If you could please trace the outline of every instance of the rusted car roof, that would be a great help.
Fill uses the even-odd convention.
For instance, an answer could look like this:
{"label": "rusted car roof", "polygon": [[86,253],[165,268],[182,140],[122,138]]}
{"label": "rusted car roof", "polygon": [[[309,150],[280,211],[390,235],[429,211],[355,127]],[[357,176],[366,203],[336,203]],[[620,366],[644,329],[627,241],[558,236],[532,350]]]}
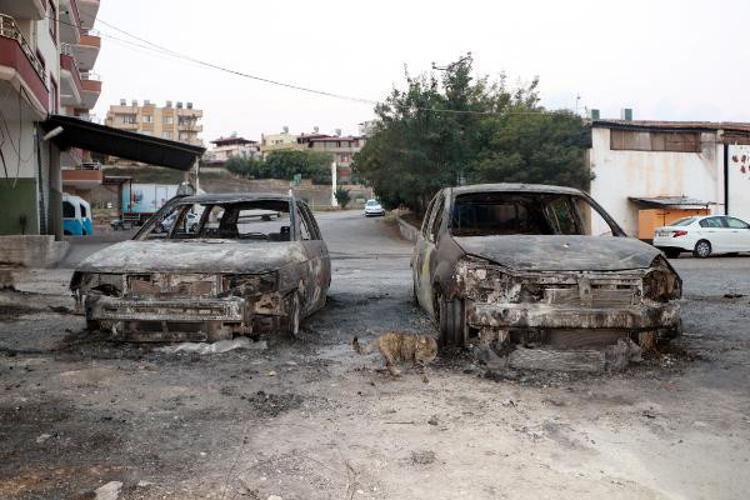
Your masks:
{"label": "rusted car roof", "polygon": [[283,201],[287,202],[291,199],[289,195],[274,193],[251,193],[245,192],[243,193],[217,193],[193,195],[180,198],[180,202],[191,203],[227,203],[238,202],[261,201]]}
{"label": "rusted car roof", "polygon": [[453,193],[457,195],[477,193],[496,192],[518,192],[541,193],[559,194],[582,195],[581,191],[577,189],[568,187],[536,184],[512,183],[498,183],[494,184],[479,184],[466,186],[462,186],[451,188]]}

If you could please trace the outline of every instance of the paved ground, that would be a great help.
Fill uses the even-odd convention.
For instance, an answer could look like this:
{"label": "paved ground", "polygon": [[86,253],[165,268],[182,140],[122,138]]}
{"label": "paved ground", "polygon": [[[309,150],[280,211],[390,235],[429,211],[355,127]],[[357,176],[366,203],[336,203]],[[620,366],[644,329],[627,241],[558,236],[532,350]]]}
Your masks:
{"label": "paved ground", "polygon": [[[104,238],[75,245],[63,268],[29,272],[19,293],[0,293],[0,498],[92,498],[94,489],[110,481],[122,481],[121,498],[266,498],[274,493],[286,499],[345,498],[746,498],[750,482],[750,398],[750,308],[750,258],[679,259],[673,262],[685,280],[684,316],[686,335],[666,354],[615,376],[579,377],[520,374],[500,381],[481,377],[469,359],[459,354],[440,358],[427,384],[409,374],[396,381],[372,369],[380,364],[378,358],[353,356],[348,343],[354,334],[366,339],[390,329],[432,332],[429,322],[410,302],[409,245],[398,238],[392,225],[351,212],[320,215],[320,222],[333,257],[334,274],[329,306],[307,322],[301,340],[269,339],[267,350],[234,351],[219,355],[163,354],[146,347],[112,344],[83,335],[83,319],[65,311],[72,305],[64,290],[75,262],[109,242]],[[725,293],[746,294],[737,298],[724,298]]]}

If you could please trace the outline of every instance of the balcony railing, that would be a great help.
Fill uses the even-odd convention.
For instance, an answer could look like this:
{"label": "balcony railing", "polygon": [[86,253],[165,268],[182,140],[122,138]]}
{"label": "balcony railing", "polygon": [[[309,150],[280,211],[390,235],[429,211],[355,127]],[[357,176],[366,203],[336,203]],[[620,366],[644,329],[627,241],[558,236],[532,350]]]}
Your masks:
{"label": "balcony railing", "polygon": [[43,83],[45,82],[45,72],[44,67],[37,57],[29,44],[16,24],[14,18],[0,13],[0,36],[6,38],[15,40],[19,45],[29,61],[31,65]]}

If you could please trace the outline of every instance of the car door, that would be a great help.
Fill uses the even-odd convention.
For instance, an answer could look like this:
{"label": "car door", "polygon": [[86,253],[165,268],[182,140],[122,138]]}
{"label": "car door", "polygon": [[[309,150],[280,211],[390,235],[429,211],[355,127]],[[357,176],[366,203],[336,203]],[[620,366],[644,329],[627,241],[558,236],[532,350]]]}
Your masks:
{"label": "car door", "polygon": [[728,235],[722,217],[716,216],[704,218],[700,221],[701,231],[701,239],[705,239],[709,241],[713,253],[719,253],[732,251],[728,249]]}
{"label": "car door", "polygon": [[731,241],[730,243],[733,251],[742,252],[750,252],[750,225],[740,219],[733,217],[725,217],[728,231],[728,237]]}
{"label": "car door", "polygon": [[432,285],[432,273],[435,267],[434,259],[439,228],[442,222],[445,205],[445,192],[440,192],[433,201],[429,214],[429,218],[426,217],[417,240],[415,260],[416,291],[418,300],[422,307],[435,316]]}
{"label": "car door", "polygon": [[307,270],[308,277],[307,281],[308,285],[305,294],[305,306],[303,310],[304,314],[308,314],[324,305],[331,278],[331,271],[330,258],[327,247],[323,239],[319,228],[310,209],[304,202],[296,201],[296,214],[299,238],[308,257]]}

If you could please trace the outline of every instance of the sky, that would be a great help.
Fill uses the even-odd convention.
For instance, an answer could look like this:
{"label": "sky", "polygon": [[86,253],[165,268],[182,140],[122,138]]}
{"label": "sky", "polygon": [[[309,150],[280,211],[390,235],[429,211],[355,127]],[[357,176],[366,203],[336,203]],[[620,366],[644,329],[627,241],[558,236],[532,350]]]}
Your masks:
{"label": "sky", "polygon": [[96,27],[102,37],[102,47],[94,70],[103,79],[103,90],[94,112],[103,119],[109,106],[122,99],[150,100],[161,106],[166,100],[190,102],[204,111],[204,142],[233,133],[257,140],[262,133],[279,133],[287,125],[292,133],[311,132],[316,125],[325,134],[341,128],[344,134],[358,133],[357,123],[374,118],[373,105],[310,94],[233,75],[149,50],[146,42],[130,39],[123,31],[193,58],[237,71],[328,92],[372,100],[382,100],[394,86],[403,86],[405,66],[413,75],[429,71],[432,63],[444,65],[471,51],[477,73],[492,77],[504,72],[512,84],[539,77],[542,102],[549,109],[600,109],[602,118],[619,118],[621,108],[633,108],[635,119],[750,121],[750,51],[747,23],[750,18],[750,0],[632,0],[625,2],[574,0],[475,1],[409,0],[350,1],[156,0],[102,0]]}

